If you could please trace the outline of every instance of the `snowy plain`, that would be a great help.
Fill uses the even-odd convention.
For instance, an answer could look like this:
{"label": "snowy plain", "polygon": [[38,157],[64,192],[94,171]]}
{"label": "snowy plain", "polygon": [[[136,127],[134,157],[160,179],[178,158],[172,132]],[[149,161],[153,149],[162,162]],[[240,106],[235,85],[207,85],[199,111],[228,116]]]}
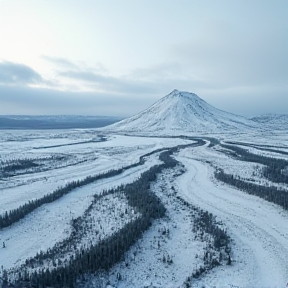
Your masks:
{"label": "snowy plain", "polygon": [[[36,137],[36,132],[12,131],[16,135],[13,137],[12,132],[5,132],[0,144],[0,154],[3,162],[12,159],[30,158],[35,159],[52,155],[57,155],[71,157],[76,157],[80,159],[71,165],[70,163],[66,164],[66,159],[63,160],[63,167],[52,167],[47,171],[35,173],[27,173],[5,178],[0,180],[1,189],[0,190],[0,213],[14,209],[27,202],[34,199],[40,198],[61,186],[63,186],[69,182],[83,179],[88,176],[106,172],[112,169],[117,169],[138,162],[140,156],[163,147],[169,147],[192,142],[179,139],[131,137],[116,135],[111,136],[107,141],[86,143],[79,145],[72,145],[59,147],[40,149],[34,149],[41,147],[55,143],[63,143],[68,144],[75,143],[74,139],[78,137],[78,139],[90,139],[96,137],[95,132],[77,131],[71,131],[71,135],[66,131],[56,132],[39,132],[39,138]],[[31,139],[27,140],[32,135]]]}
{"label": "snowy plain", "polygon": [[[213,269],[198,279],[191,281],[191,287],[240,288],[284,288],[288,281],[288,212],[276,205],[219,182],[213,177],[214,167],[220,167],[244,179],[248,179],[255,171],[255,163],[240,162],[224,154],[216,147],[210,147],[207,139],[207,145],[180,150],[174,157],[184,165],[185,173],[177,175],[177,169],[165,172],[159,176],[151,188],[164,204],[167,210],[167,216],[154,222],[152,226],[143,236],[124,256],[124,260],[113,266],[105,277],[109,280],[110,287],[184,287],[184,281],[203,261],[200,256],[206,244],[198,241],[192,231],[189,211],[178,203],[171,187],[174,186],[178,196],[195,206],[208,211],[217,217],[224,225],[232,240],[232,266],[222,265]],[[191,141],[178,138],[141,137],[105,133],[106,141],[91,141],[99,138],[96,130],[76,130],[34,131],[6,131],[1,133],[0,144],[1,161],[30,158],[34,159],[59,155],[66,156],[58,166],[51,165],[44,171],[25,173],[0,179],[0,213],[14,209],[30,200],[40,198],[71,181],[102,173],[138,162],[139,157],[155,150],[190,143]],[[7,269],[16,267],[24,263],[27,258],[35,256],[37,252],[46,250],[71,234],[71,220],[82,215],[91,202],[94,195],[121,184],[130,183],[140,177],[141,173],[160,163],[158,152],[149,156],[144,164],[125,171],[119,175],[97,181],[79,188],[51,203],[43,205],[13,225],[0,230],[0,243],[5,242],[5,248],[0,247],[0,265]],[[252,135],[248,131],[247,134],[215,134],[205,135],[224,141],[239,141],[273,146],[287,152],[288,135],[275,132],[265,136],[261,133]],[[97,219],[103,218],[103,237],[107,237],[112,230],[120,227],[126,223],[127,219],[122,220],[116,215],[128,207],[125,199],[107,196]],[[105,218],[105,207],[109,208],[109,203],[115,207],[115,217],[110,221]],[[273,185],[264,180],[256,173],[255,178],[260,184]],[[163,261],[163,257],[174,259],[172,264]],[[263,153],[255,148],[248,148],[253,153]],[[118,282],[116,275],[121,272],[122,280]],[[265,156],[276,156],[275,153],[265,152]],[[288,190],[287,183],[283,183],[281,188]],[[163,229],[169,229],[169,235],[163,234]],[[103,287],[109,287],[106,281]]]}

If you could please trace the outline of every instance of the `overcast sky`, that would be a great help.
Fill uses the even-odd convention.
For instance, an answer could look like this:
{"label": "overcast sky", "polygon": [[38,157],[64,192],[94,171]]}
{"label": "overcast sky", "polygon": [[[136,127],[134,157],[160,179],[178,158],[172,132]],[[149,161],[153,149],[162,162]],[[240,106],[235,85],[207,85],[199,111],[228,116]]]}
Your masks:
{"label": "overcast sky", "polygon": [[246,116],[258,115],[266,113],[288,113],[288,0],[159,0],[155,1],[143,0],[81,0],[0,0],[0,114],[64,114],[129,116],[144,109],[174,89],[189,91],[195,93],[207,102],[220,109]]}

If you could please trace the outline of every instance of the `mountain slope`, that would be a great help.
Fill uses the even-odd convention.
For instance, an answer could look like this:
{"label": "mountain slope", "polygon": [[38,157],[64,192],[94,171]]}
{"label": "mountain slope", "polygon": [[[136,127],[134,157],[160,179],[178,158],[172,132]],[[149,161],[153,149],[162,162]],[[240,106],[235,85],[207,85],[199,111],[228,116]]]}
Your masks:
{"label": "mountain slope", "polygon": [[192,93],[175,90],[170,93],[145,110],[129,118],[108,126],[104,128],[104,130],[124,132],[159,132],[167,134],[171,134],[185,132],[212,132],[219,133],[227,131],[244,130],[255,128],[257,123],[240,116],[225,112],[215,108],[207,103],[195,94]]}

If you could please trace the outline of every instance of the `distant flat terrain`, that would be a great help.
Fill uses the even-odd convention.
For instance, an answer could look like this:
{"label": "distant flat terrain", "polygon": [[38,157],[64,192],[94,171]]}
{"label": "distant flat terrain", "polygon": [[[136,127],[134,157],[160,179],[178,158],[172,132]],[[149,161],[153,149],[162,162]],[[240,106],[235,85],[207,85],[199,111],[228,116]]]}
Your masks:
{"label": "distant flat terrain", "polygon": [[85,128],[96,128],[106,126],[114,123],[123,119],[119,117],[101,116],[88,116],[66,115],[50,115],[46,116],[20,115],[5,115],[0,117],[0,130],[7,129],[62,129]]}

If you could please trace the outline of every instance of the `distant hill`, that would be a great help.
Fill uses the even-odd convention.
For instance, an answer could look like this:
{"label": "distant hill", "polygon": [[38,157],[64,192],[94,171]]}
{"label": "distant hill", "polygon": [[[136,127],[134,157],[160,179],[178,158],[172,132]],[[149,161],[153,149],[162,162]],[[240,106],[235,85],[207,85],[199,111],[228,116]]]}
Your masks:
{"label": "distant hill", "polygon": [[265,114],[263,115],[251,118],[251,120],[256,121],[254,122],[261,123],[267,125],[273,126],[278,129],[288,129],[288,114]]}
{"label": "distant hill", "polygon": [[10,115],[0,116],[0,129],[58,129],[87,128],[97,128],[112,124],[122,119],[118,117],[102,116],[80,116],[60,115],[44,116]]}

